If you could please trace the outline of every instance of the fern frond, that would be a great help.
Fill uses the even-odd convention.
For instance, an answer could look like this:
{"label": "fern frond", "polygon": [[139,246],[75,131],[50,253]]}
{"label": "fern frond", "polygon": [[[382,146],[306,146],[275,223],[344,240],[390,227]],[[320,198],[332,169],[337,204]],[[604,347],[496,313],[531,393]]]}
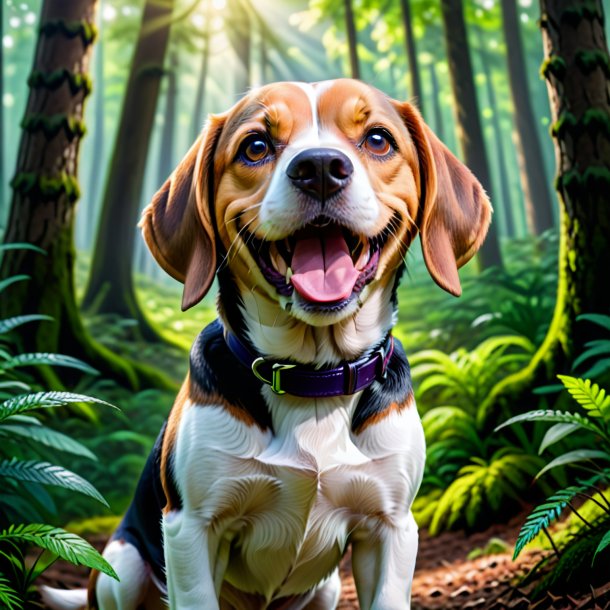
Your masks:
{"label": "fern frond", "polygon": [[13,397],[0,403],[0,422],[7,418],[16,414],[40,408],[50,408],[64,406],[71,404],[82,403],[91,403],[100,404],[116,408],[109,403],[103,400],[89,396],[69,392],[51,391],[26,394]]}
{"label": "fern frond", "polygon": [[19,525],[13,525],[0,533],[0,539],[20,543],[30,543],[53,553],[59,557],[76,565],[83,565],[100,571],[117,580],[117,576],[111,565],[89,543],[79,536],[59,528],[44,524],[23,524]]}
{"label": "fern frond", "polygon": [[526,545],[536,538],[543,529],[548,527],[551,522],[560,517],[563,510],[567,505],[577,494],[581,493],[587,489],[585,486],[571,486],[552,495],[541,505],[535,508],[532,512],[526,519],[520,531],[516,542],[513,557],[514,561]]}
{"label": "fern frond", "polygon": [[590,379],[583,379],[565,375],[559,375],[557,376],[564,385],[575,400],[594,417],[602,417],[605,411],[610,408],[610,396],[607,396],[605,390],[600,388],[597,383],[592,383]]}
{"label": "fern frond", "polygon": [[28,481],[47,485],[51,485],[70,489],[94,498],[106,506],[108,506],[106,501],[92,484],[73,472],[56,465],[51,464],[47,462],[31,461],[23,461],[13,458],[9,460],[0,461],[0,477],[7,477],[22,481]]}
{"label": "fern frond", "polygon": [[41,444],[45,446],[96,461],[96,456],[86,447],[69,436],[41,425],[18,425],[6,423],[0,427],[0,438],[5,437],[9,438],[13,435],[22,439],[33,441]]}
{"label": "fern frond", "polygon": [[40,365],[63,366],[76,369],[92,375],[99,375],[98,371],[79,359],[66,355],[51,353],[26,353],[13,356],[8,360],[0,364],[0,370],[6,370],[18,367]]}
{"label": "fern frond", "polygon": [[592,565],[595,561],[595,557],[596,559],[597,554],[601,552],[610,545],[610,530],[605,533],[605,534],[599,544],[595,552],[592,561]]}
{"label": "fern frond", "polygon": [[8,610],[21,610],[23,607],[23,601],[18,593],[14,588],[10,586],[10,581],[0,574],[0,607],[5,608]]}
{"label": "fern frond", "polygon": [[0,334],[4,334],[24,324],[34,321],[51,321],[54,319],[50,316],[37,314],[27,315],[17,316],[1,320],[0,321]]}
{"label": "fern frond", "polygon": [[512,424],[528,421],[539,421],[559,423],[572,424],[577,425],[581,428],[589,430],[597,434],[603,435],[604,431],[596,422],[578,413],[574,413],[556,410],[537,410],[518,415],[513,417],[496,427],[494,431],[496,432]]}

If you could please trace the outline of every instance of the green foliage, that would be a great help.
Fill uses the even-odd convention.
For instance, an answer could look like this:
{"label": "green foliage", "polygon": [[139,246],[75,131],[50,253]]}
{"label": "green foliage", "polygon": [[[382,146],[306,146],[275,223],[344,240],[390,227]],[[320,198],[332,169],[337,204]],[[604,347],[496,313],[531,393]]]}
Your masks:
{"label": "green foliage", "polygon": [[541,460],[534,456],[530,456],[516,450],[507,448],[496,451],[489,461],[473,457],[470,464],[465,466],[459,471],[458,476],[441,497],[430,522],[430,534],[435,535],[445,528],[449,529],[458,525],[470,528],[479,527],[490,522],[501,510],[506,510],[509,503],[517,504],[523,492],[529,485],[534,474],[541,464]]}
{"label": "green foliage", "polygon": [[[545,437],[541,446],[541,452],[578,431],[584,434],[577,445],[553,458],[537,473],[537,479],[553,468],[586,464],[588,471],[592,470],[597,473],[588,480],[565,488],[555,493],[529,515],[521,529],[515,546],[514,557],[518,556],[526,546],[534,540],[542,530],[546,529],[552,522],[560,517],[566,506],[582,521],[581,531],[572,539],[568,540],[555,571],[560,573],[562,578],[568,579],[582,573],[579,568],[586,562],[590,567],[599,553],[604,553],[610,543],[610,504],[597,485],[601,483],[607,486],[610,481],[610,468],[600,466],[600,462],[610,462],[610,437],[607,430],[610,420],[610,399],[604,390],[590,380],[563,375],[557,376],[583,412],[542,410],[530,412],[510,419],[497,429],[527,421],[542,421],[555,423]],[[602,511],[602,517],[593,523],[583,518],[571,502],[578,496],[583,497],[596,504]],[[586,493],[593,488],[604,501],[599,501]],[[554,575],[546,582],[546,586],[560,582]],[[554,434],[548,435],[554,429]]]}
{"label": "green foliage", "polygon": [[[595,363],[581,375],[584,377],[593,378],[603,374],[610,369],[610,339],[607,338],[590,341],[585,344],[586,350],[576,358],[573,364],[573,369],[577,370],[579,366],[592,359],[595,359]],[[577,321],[588,321],[605,330],[610,332],[610,316],[599,314],[584,314],[577,317]]]}
{"label": "green foliage", "polygon": [[52,553],[58,557],[76,565],[81,565],[98,570],[118,580],[116,573],[112,568],[90,544],[79,536],[59,528],[43,524],[23,524],[19,525],[12,525],[0,533],[0,544],[4,541],[12,543],[24,543],[33,544]]}
{"label": "green foliage", "polygon": [[[47,524],[37,523],[23,523],[23,519],[37,521],[42,516],[51,516],[56,512],[55,505],[44,486],[52,486],[78,492],[107,505],[99,491],[87,480],[71,471],[43,459],[48,450],[67,452],[82,459],[95,460],[94,454],[86,447],[69,436],[48,428],[38,419],[26,414],[34,411],[83,403],[109,404],[105,401],[74,392],[33,391],[26,378],[19,378],[17,372],[22,366],[54,365],[67,366],[95,374],[93,369],[75,358],[53,354],[12,354],[12,335],[22,324],[43,322],[47,320],[46,316],[29,315],[0,321],[0,417],[0,476],[3,492],[0,496],[0,567],[0,603],[7,608],[20,608],[31,598],[33,581],[58,558],[94,568],[116,578],[113,569],[91,545],[77,535]],[[33,566],[26,558],[26,551],[32,544],[43,550]]]}
{"label": "green foliage", "polygon": [[488,395],[501,377],[522,366],[530,359],[535,347],[527,338],[516,336],[500,336],[487,339],[471,351],[461,348],[449,355],[437,350],[427,350],[417,353],[410,359],[413,378],[421,380],[418,390],[418,399],[432,391],[435,395],[435,402],[445,403],[449,401],[470,413],[476,413],[478,407]]}

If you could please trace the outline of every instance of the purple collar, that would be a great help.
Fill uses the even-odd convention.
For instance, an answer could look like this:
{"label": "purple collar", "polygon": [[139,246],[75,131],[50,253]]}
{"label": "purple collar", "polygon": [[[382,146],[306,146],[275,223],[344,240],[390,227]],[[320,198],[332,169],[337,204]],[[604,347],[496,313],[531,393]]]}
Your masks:
{"label": "purple collar", "polygon": [[242,365],[250,369],[257,378],[269,386],[277,394],[290,394],[303,397],[327,397],[354,394],[371,385],[375,379],[385,379],[387,367],[394,350],[394,338],[389,333],[382,345],[370,354],[355,361],[346,361],[334,368],[316,369],[311,366],[290,362],[280,362],[267,359],[253,352],[235,335],[225,330],[225,340],[229,349]]}

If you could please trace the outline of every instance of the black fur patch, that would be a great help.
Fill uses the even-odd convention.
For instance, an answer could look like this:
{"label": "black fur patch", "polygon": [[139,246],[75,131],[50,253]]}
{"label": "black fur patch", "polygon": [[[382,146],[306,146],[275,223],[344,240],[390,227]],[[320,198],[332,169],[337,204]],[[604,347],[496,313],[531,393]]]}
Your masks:
{"label": "black fur patch", "polygon": [[229,349],[224,339],[222,324],[216,319],[200,333],[192,347],[190,357],[190,374],[195,383],[206,393],[219,395],[223,397],[231,404],[247,412],[257,423],[262,428],[272,428],[271,416],[261,393],[262,382],[255,377],[252,372],[239,362]]}
{"label": "black fur patch", "polygon": [[394,350],[386,370],[387,374],[384,380],[375,380],[369,387],[365,389],[356,407],[352,421],[352,431],[357,431],[369,418],[381,414],[394,403],[401,404],[405,403],[412,392],[410,369],[404,350],[400,341],[394,338]]}

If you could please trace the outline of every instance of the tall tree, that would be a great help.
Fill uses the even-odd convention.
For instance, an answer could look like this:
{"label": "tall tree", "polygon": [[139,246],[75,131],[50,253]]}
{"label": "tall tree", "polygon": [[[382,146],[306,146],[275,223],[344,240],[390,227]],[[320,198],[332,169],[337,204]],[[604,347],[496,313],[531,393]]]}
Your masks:
{"label": "tall tree", "polygon": [[178,57],[177,50],[174,46],[170,52],[166,79],[167,83],[166,100],[163,126],[161,134],[158,170],[157,175],[159,184],[162,184],[172,172],[175,166],[174,154],[176,122],[178,110]]}
{"label": "tall tree", "polygon": [[[473,72],[464,17],[462,0],[441,0],[441,10],[448,58],[450,77],[457,113],[458,134],[465,162],[477,177],[487,192],[492,194],[488,157],[484,140],[474,82]],[[483,267],[502,266],[502,261],[498,239],[497,224],[492,222],[487,236],[479,252],[479,258]]]}
{"label": "tall tree", "polygon": [[610,294],[605,285],[610,257],[610,207],[607,199],[610,187],[610,80],[607,67],[610,63],[604,28],[604,14],[601,0],[541,0],[541,24],[545,53],[542,72],[547,82],[553,121],[552,129],[557,163],[556,185],[559,193],[561,230],[559,256],[559,276],[556,307],[546,338],[526,369],[505,379],[489,399],[486,411],[490,412],[504,404],[525,408],[531,389],[546,383],[558,373],[569,371],[576,355],[581,353],[586,343],[597,337],[592,325],[575,321],[578,315],[584,313],[608,314],[610,310]]}
{"label": "tall tree", "polygon": [[4,127],[4,105],[3,101],[4,93],[4,71],[3,40],[3,22],[4,4],[2,1],[0,4],[0,227],[3,220],[2,207],[4,197],[5,179],[4,143],[5,142]]}
{"label": "tall tree", "polygon": [[99,28],[99,38],[94,53],[94,101],[93,134],[94,144],[92,148],[92,159],[87,191],[88,207],[88,214],[79,214],[83,217],[84,239],[86,248],[91,249],[95,235],[94,229],[99,210],[98,205],[103,174],[100,168],[104,167],[105,151],[105,98],[104,65],[103,16],[104,0],[100,0],[100,10],[102,17],[98,18]]}
{"label": "tall tree", "polygon": [[154,121],[170,29],[174,0],[146,0],[137,41],[124,96],[121,114],[108,174],[88,284],[83,301],[84,308],[103,313],[112,313],[137,320],[139,329],[144,338],[152,340],[159,339],[157,334],[146,319],[137,302],[132,272],[137,222],[146,162]]}
{"label": "tall tree", "polygon": [[417,54],[415,44],[415,40],[413,28],[410,0],[400,0],[404,33],[405,44],[409,68],[410,94],[414,97],[419,108],[423,110],[423,101],[421,81],[419,68],[417,60]]}
{"label": "tall tree", "polygon": [[352,78],[359,79],[361,74],[357,45],[357,36],[353,6],[353,0],[344,0],[344,10],[345,24],[347,36],[349,57],[351,74]]}
{"label": "tall tree", "polygon": [[552,203],[549,187],[547,183],[542,149],[528,87],[526,66],[520,33],[517,4],[514,0],[501,0],[503,29],[507,48],[507,57],[510,88],[514,109],[514,116],[522,177],[521,181],[524,189],[528,225],[535,235],[554,226]]}
{"label": "tall tree", "polygon": [[510,188],[508,180],[508,168],[503,143],[504,140],[499,117],[499,105],[497,99],[494,85],[492,80],[493,76],[489,54],[485,48],[483,32],[481,28],[477,27],[476,29],[480,60],[485,77],[485,83],[489,104],[492,110],[492,124],[495,141],[495,145],[498,173],[498,179],[500,186],[501,200],[502,200],[506,232],[509,237],[516,237],[513,214],[513,207],[511,199]]}
{"label": "tall tree", "polygon": [[75,300],[74,283],[74,250],[73,241],[75,208],[79,195],[77,176],[79,147],[85,130],[83,119],[84,102],[91,89],[91,82],[87,71],[95,32],[96,0],[45,0],[42,7],[38,41],[34,57],[33,68],[28,81],[30,89],[24,118],[15,177],[12,182],[13,193],[5,243],[27,242],[44,249],[46,256],[31,250],[6,250],[0,269],[0,277],[29,276],[29,280],[10,284],[0,299],[1,317],[35,313],[50,315],[55,321],[24,326],[21,335],[25,349],[40,352],[61,352],[82,358],[106,373],[134,387],[138,385],[139,369],[93,342],[84,329]]}

